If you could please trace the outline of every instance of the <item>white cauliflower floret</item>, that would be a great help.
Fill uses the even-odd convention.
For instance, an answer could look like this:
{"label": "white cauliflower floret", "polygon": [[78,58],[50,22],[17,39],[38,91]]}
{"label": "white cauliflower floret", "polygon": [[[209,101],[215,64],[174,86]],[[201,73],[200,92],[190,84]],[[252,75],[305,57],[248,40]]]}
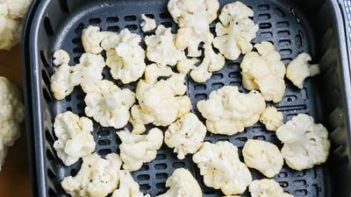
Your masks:
{"label": "white cauliflower floret", "polygon": [[315,165],[323,164],[327,159],[329,154],[330,142],[328,138],[328,132],[326,128],[321,124],[316,124],[311,116],[304,114],[299,114],[286,123],[277,129],[276,133],[278,138],[284,145],[281,151],[283,157],[288,166],[293,169],[298,170],[302,170],[311,168]]}
{"label": "white cauliflower floret", "polygon": [[117,80],[121,80],[125,84],[138,80],[143,74],[145,69],[145,52],[143,48],[139,44],[142,38],[137,34],[132,33],[127,29],[123,29],[119,35],[119,43],[112,48],[107,50],[106,55],[107,57],[106,62],[107,66],[111,68],[110,72],[113,78]]}
{"label": "white cauliflower floret", "polygon": [[293,195],[288,194],[290,193],[285,193],[278,183],[275,181],[271,179],[263,179],[259,180],[255,180],[250,184],[249,189],[250,193],[252,197],[293,197]]}
{"label": "white cauliflower floret", "polygon": [[155,19],[145,16],[147,15],[142,14],[141,17],[142,17],[142,21],[141,24],[140,24],[143,31],[144,32],[149,32],[155,29],[156,29],[157,26],[156,23]]}
{"label": "white cauliflower floret", "polygon": [[78,173],[75,177],[69,176],[63,179],[61,183],[62,188],[69,194],[73,197],[84,197],[88,196],[93,197],[104,197],[113,192],[117,188],[119,181],[119,174],[120,168],[122,163],[120,158],[117,154],[113,153],[107,155],[104,159],[95,153],[90,155],[83,158],[83,162],[80,169]]}
{"label": "white cauliflower floret", "polygon": [[174,41],[174,36],[171,32],[171,28],[165,28],[164,26],[160,25],[159,25],[156,30],[155,35],[147,36],[145,38],[145,42],[147,46],[147,54],[146,52],[147,58],[151,61],[152,61],[161,65],[167,65],[172,66],[176,65],[179,60],[185,59],[185,55],[183,51],[178,50],[175,46]]}
{"label": "white cauliflower floret", "polygon": [[250,52],[245,55],[240,65],[242,70],[241,74],[243,79],[243,85],[246,89],[251,90],[259,90],[262,94],[266,101],[272,101],[276,103],[282,100],[285,92],[285,83],[284,78],[286,70],[284,63],[281,61],[281,57],[279,53],[275,49],[273,45],[269,42],[263,41],[262,43],[254,45],[258,52]]}
{"label": "white cauliflower floret", "polygon": [[69,64],[70,58],[69,54],[64,50],[60,49],[55,51],[53,56],[54,60],[54,62],[53,60],[54,65],[58,66],[66,64],[67,65]]}
{"label": "white cauliflower floret", "polygon": [[[218,0],[170,0],[168,3],[167,7],[174,21],[181,27],[187,26],[191,26],[191,23],[189,25],[189,22],[197,23],[206,23],[208,24],[214,21],[217,17],[217,12],[219,8],[219,4]],[[202,11],[206,12],[206,14],[207,18],[201,18],[203,19],[199,21],[195,21],[191,19],[199,12],[204,12]]]}
{"label": "white cauliflower floret", "polygon": [[259,28],[249,17],[253,17],[254,13],[251,9],[239,1],[225,5],[222,9],[218,19],[221,21],[216,24],[216,32],[217,36],[213,42],[214,46],[229,60],[235,60],[239,57],[241,53],[246,54],[252,50],[252,45],[250,42],[256,37],[256,33]]}
{"label": "white cauliflower floret", "polygon": [[202,191],[198,183],[192,175],[187,169],[181,168],[177,168],[173,173],[167,180],[166,183],[166,187],[168,187],[169,188],[167,192],[156,197],[202,197]]}
{"label": "white cauliflower floret", "polygon": [[92,134],[93,130],[93,122],[89,119],[85,117],[81,117],[69,111],[56,116],[54,124],[54,132],[58,139],[54,143],[54,148],[56,151],[58,156],[66,166],[70,166],[76,162],[81,158],[90,154],[95,150],[95,142]]}
{"label": "white cauliflower floret", "polygon": [[21,37],[22,29],[22,24],[23,18],[24,18],[30,4],[31,4],[31,0],[1,0],[0,3],[0,49],[9,50],[17,44],[19,43]]}
{"label": "white cauliflower floret", "polygon": [[259,92],[253,91],[247,94],[239,92],[238,88],[234,86],[224,86],[224,87],[211,93],[208,100],[202,100],[197,103],[197,107],[198,109],[206,120],[206,124],[208,131],[215,134],[232,135],[244,131],[244,127],[249,127],[255,124],[259,119],[260,115],[264,110],[266,105],[263,97]]}
{"label": "white cauliflower floret", "polygon": [[150,195],[146,195],[144,196],[142,192],[140,192],[140,188],[137,182],[135,182],[135,181],[131,175],[130,172],[124,170],[120,170],[122,171],[119,171],[119,176],[120,182],[118,188],[113,192],[112,197],[146,197],[150,197]]}
{"label": "white cauliflower floret", "polygon": [[282,168],[284,161],[282,156],[277,146],[269,142],[262,141],[249,139],[245,144],[242,152],[243,152],[244,159],[245,163],[249,168],[253,168],[259,171],[267,177],[271,178],[272,177],[279,173]]}
{"label": "white cauliflower floret", "polygon": [[188,58],[184,59],[178,62],[176,67],[177,67],[178,72],[182,74],[186,74],[189,73],[194,67],[195,69],[195,65],[199,62],[199,59],[196,58],[186,59]]}
{"label": "white cauliflower floret", "polygon": [[163,140],[163,134],[161,130],[157,128],[152,128],[147,135],[141,135],[133,134],[127,130],[116,132],[122,142],[119,146],[120,151],[120,155],[123,162],[123,169],[130,171],[135,171],[141,168],[144,163],[149,162],[155,159],[157,154],[157,150],[162,146]]}
{"label": "white cauliflower floret", "polygon": [[192,154],[196,152],[201,146],[206,135],[206,128],[196,115],[192,113],[186,114],[174,123],[170,125],[165,133],[165,142],[169,148],[174,148],[174,153],[178,153],[177,155],[178,159],[184,159],[187,154]]}
{"label": "white cauliflower floret", "polygon": [[267,130],[272,131],[276,131],[280,126],[284,124],[283,121],[283,113],[278,111],[275,107],[271,106],[269,107],[267,107],[263,112],[260,117],[260,122],[264,124]]}
{"label": "white cauliflower floret", "polygon": [[101,55],[97,55],[86,53],[81,56],[79,60],[80,62],[79,64],[73,67],[72,80],[73,84],[80,84],[80,85],[85,93],[92,92],[90,91],[95,91],[98,87],[97,88],[97,83],[102,80],[103,76],[102,75],[103,68],[105,67],[105,63],[104,59]]}
{"label": "white cauliflower floret", "polygon": [[225,59],[224,58],[221,54],[217,54],[214,52],[211,44],[205,44],[204,47],[204,57],[202,63],[198,66],[194,68],[193,69],[190,73],[191,78],[195,81],[199,83],[202,83],[208,80],[212,76],[212,72],[215,72],[220,70],[224,67],[225,63]]}
{"label": "white cauliflower floret", "polygon": [[88,117],[91,117],[105,127],[113,127],[117,129],[124,127],[127,124],[130,117],[129,109],[135,102],[135,96],[133,92],[128,89],[121,89],[112,82],[107,80],[103,80],[97,83],[97,88],[95,91],[87,93],[85,100],[86,105],[85,112]]}
{"label": "white cauliflower floret", "polygon": [[62,65],[58,67],[54,74],[51,77],[51,81],[50,88],[54,98],[58,100],[62,100],[63,99],[70,94],[71,94],[74,89],[75,86],[79,84],[79,82],[75,82],[72,77],[73,73],[73,67],[72,67],[67,64],[62,64]]}
{"label": "white cauliflower floret", "polygon": [[237,147],[229,142],[225,141],[220,141],[215,144],[212,144],[208,142],[205,142],[201,149],[193,155],[193,161],[196,163],[200,170],[200,174],[204,177],[204,182],[206,186],[211,187],[215,189],[220,189],[225,195],[240,194],[244,192],[249,184],[251,183],[252,179],[250,172],[246,165],[240,161]]}
{"label": "white cauliflower floret", "polygon": [[[142,80],[138,83],[136,92],[136,96],[140,104],[132,107],[132,115],[134,122],[134,127],[142,128],[141,124],[142,125],[152,123],[157,126],[167,126],[174,122],[177,119],[185,114],[191,110],[191,102],[189,97],[184,95],[186,91],[186,85],[184,84],[184,80],[185,76],[181,74],[174,74],[166,80],[162,80],[157,82],[153,84],[149,84]],[[138,131],[133,131],[133,133],[142,133],[143,129]]]}
{"label": "white cauliflower floret", "polygon": [[0,102],[1,106],[0,111],[0,137],[4,146],[12,146],[16,140],[20,137],[20,129],[21,131],[20,124],[24,118],[24,107],[22,103],[20,93],[16,86],[10,82],[6,77],[0,77]]}
{"label": "white cauliflower floret", "polygon": [[156,64],[150,64],[152,65],[148,65],[145,70],[145,82],[152,84],[156,83],[159,77],[168,77],[174,74],[174,73],[170,67],[162,66],[160,66]]}
{"label": "white cauliflower floret", "polygon": [[318,75],[320,72],[319,65],[317,64],[310,64],[309,62],[311,61],[311,57],[309,54],[305,53],[300,53],[295,59],[291,61],[287,67],[286,77],[297,87],[301,89],[303,88],[303,84],[305,79],[308,77],[312,77]]}
{"label": "white cauliflower floret", "polygon": [[106,38],[116,33],[105,31],[100,31],[100,28],[96,26],[88,26],[87,28],[83,30],[81,39],[84,50],[88,53],[95,54],[100,54],[103,50],[103,48],[101,46],[101,42]]}

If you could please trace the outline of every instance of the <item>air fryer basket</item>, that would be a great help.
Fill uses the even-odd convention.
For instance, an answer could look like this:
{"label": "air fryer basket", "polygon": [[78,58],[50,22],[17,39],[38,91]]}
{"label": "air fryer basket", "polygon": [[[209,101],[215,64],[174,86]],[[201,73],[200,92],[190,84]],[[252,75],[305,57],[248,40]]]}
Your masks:
{"label": "air fryer basket", "polygon": [[[285,121],[299,113],[312,114],[318,122],[322,122],[329,128],[332,144],[328,164],[300,172],[294,171],[285,166],[275,178],[285,190],[295,196],[320,197],[324,196],[347,197],[351,195],[350,185],[351,174],[349,133],[350,89],[349,55],[346,47],[350,41],[346,38],[342,12],[348,4],[343,2],[316,0],[305,1],[299,0],[242,0],[255,11],[254,21],[260,26],[257,38],[252,42],[256,43],[264,40],[271,41],[279,51],[284,62],[288,63],[300,52],[308,52],[314,57],[314,61],[321,63],[322,73],[318,78],[307,80],[302,90],[297,89],[288,81],[284,100],[275,106],[284,113]],[[141,13],[147,14],[155,18],[157,22],[168,27],[176,28],[166,8],[167,0],[48,0],[44,1],[36,1],[37,6],[32,6],[24,30],[30,36],[25,36],[23,45],[25,72],[25,91],[27,111],[27,124],[33,168],[34,196],[67,196],[60,186],[60,182],[65,176],[74,175],[79,171],[81,161],[67,168],[58,158],[52,146],[56,138],[53,132],[53,120],[57,114],[68,110],[84,116],[84,94],[78,86],[72,94],[61,101],[54,100],[50,92],[50,77],[55,71],[51,57],[54,51],[61,48],[67,50],[71,56],[71,64],[78,63],[79,56],[84,52],[80,39],[82,30],[89,25],[96,25],[104,30],[117,31],[127,28],[144,36],[139,26]],[[184,167],[189,169],[201,184],[205,196],[222,196],[220,192],[204,186],[200,175],[190,156],[183,160],[178,160],[172,150],[163,145],[154,161],[147,163],[138,171],[132,174],[143,192],[154,196],[166,191],[165,181],[175,168]],[[187,78],[188,93],[193,103],[193,111],[201,117],[195,106],[197,101],[207,98],[210,92],[225,85],[236,85],[242,90],[240,71],[240,59],[236,61],[227,61],[225,68],[214,74],[211,79],[204,84],[199,84]],[[260,139],[272,142],[281,147],[274,133],[266,131],[263,125],[258,123],[243,133],[232,136],[208,135],[206,140],[213,142],[224,140],[230,141],[241,149],[247,139]],[[97,142],[96,151],[102,156],[112,152],[118,152],[118,146],[120,142],[112,128],[103,128],[94,122],[94,137]],[[113,80],[106,67],[103,74],[105,79]],[[114,81],[120,86],[135,89],[135,84],[125,86],[118,81]],[[263,178],[257,171],[251,170],[254,178]],[[234,0],[220,0],[221,6]],[[250,196],[247,192],[244,196]]]}

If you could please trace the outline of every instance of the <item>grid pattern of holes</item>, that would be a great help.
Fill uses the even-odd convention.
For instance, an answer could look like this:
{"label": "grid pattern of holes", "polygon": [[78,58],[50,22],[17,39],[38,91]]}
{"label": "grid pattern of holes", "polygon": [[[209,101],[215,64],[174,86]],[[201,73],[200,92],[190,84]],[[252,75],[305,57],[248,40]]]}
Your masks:
{"label": "grid pattern of holes", "polygon": [[[285,63],[289,62],[296,55],[303,50],[308,50],[308,44],[303,36],[306,32],[302,28],[287,11],[269,3],[257,5],[254,1],[246,1],[255,11],[254,19],[260,28],[257,39],[253,40],[255,43],[265,40],[273,42],[280,52]],[[156,19],[157,23],[170,27],[174,30],[176,26],[167,12],[165,14],[163,5],[155,5],[155,10],[127,9],[119,15],[98,14],[86,17],[79,21],[66,36],[71,41],[66,49],[72,57],[72,63],[79,63],[79,58],[84,51],[80,39],[81,31],[89,25],[98,25],[104,30],[117,32],[124,28],[143,35],[139,26],[141,13],[150,12],[148,16]],[[175,168],[185,167],[193,171],[203,188],[205,196],[221,196],[220,192],[204,186],[200,175],[196,167],[192,164],[190,156],[180,162],[168,147],[163,146],[158,153],[157,157],[154,161],[144,164],[140,170],[132,174],[140,185],[141,190],[154,196],[164,192],[166,179],[172,173]],[[296,172],[284,167],[280,174],[275,177],[286,191],[297,196],[316,196],[323,195],[322,174],[320,167],[301,172]],[[188,79],[188,93],[192,100],[194,107],[197,101],[208,98],[209,93],[226,85],[237,85],[241,91],[245,91],[241,85],[240,64],[241,58],[236,61],[228,62],[224,69],[214,74],[206,84],[198,84]],[[56,137],[50,132],[51,128],[44,133],[47,139],[46,154],[48,161],[49,191],[49,196],[65,196],[59,183],[63,177],[76,174],[80,169],[81,161],[69,167],[64,166],[58,159],[52,145]],[[305,88],[301,91],[294,88],[291,84],[287,84],[287,89],[284,101],[276,105],[280,111],[284,112],[285,120],[298,113],[314,113],[313,102],[308,99],[311,94],[310,88]],[[240,134],[231,137],[215,135],[209,135],[205,140],[213,142],[224,140],[234,143],[241,150],[245,142],[250,138],[266,140],[278,144],[276,136],[270,132],[266,131],[260,123]],[[61,101],[53,101],[49,92],[43,88],[45,99],[52,106],[56,106],[58,110],[53,112],[52,116],[64,111],[71,111],[80,115],[84,115],[84,99],[85,95],[78,86],[70,96]],[[97,142],[96,150],[100,155],[105,155],[111,152],[119,152],[118,148],[119,140],[115,134],[115,130],[110,128],[103,128],[94,122],[94,137]],[[53,33],[50,21],[46,21],[45,27],[49,36]],[[48,59],[43,52],[42,61],[45,68],[49,68]],[[103,73],[105,79],[112,79],[107,68]],[[258,172],[252,171],[254,179],[263,177]],[[48,83],[44,72],[42,81]],[[125,86],[134,90],[135,84]],[[306,87],[310,87],[312,83],[308,82]],[[210,29],[214,33],[214,24]],[[194,112],[200,114],[195,107]],[[119,86],[121,83],[115,81]],[[48,74],[52,74],[49,69]],[[118,13],[114,11],[109,13]]]}

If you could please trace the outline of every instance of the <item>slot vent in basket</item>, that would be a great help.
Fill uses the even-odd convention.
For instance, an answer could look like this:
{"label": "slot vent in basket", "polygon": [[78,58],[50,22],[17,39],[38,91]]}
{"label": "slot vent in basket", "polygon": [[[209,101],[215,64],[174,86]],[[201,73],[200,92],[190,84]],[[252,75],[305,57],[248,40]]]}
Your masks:
{"label": "slot vent in basket", "polygon": [[[80,40],[82,30],[90,25],[100,26],[104,30],[119,32],[123,28],[127,28],[133,32],[144,35],[140,27],[140,15],[146,12],[149,17],[155,18],[158,23],[172,28],[174,33],[176,25],[165,8],[166,1],[150,1],[147,7],[143,0],[133,1],[110,1],[109,6],[100,6],[99,0],[88,6],[95,6],[94,9],[87,9],[81,13],[72,13],[72,17],[67,17],[69,26],[65,28],[64,34],[57,35],[51,23],[50,18],[45,18],[43,25],[47,34],[59,37],[61,42],[54,46],[65,49],[69,52],[74,63],[79,63],[79,58],[84,51]],[[265,40],[272,41],[280,52],[285,63],[289,62],[302,50],[310,52],[311,47],[308,38],[309,33],[302,22],[298,23],[288,8],[274,0],[267,0],[263,3],[258,1],[246,0],[245,3],[249,4],[255,11],[254,21],[261,27],[254,42],[255,43]],[[143,165],[141,169],[131,174],[140,185],[141,190],[154,196],[166,191],[165,184],[168,177],[176,168],[185,167],[192,171],[202,187],[205,197],[222,196],[221,192],[205,187],[198,170],[191,160],[191,156],[187,156],[185,160],[178,160],[172,150],[164,145],[159,151],[155,160]],[[206,99],[212,91],[227,85],[237,85],[241,92],[247,92],[241,84],[240,64],[242,57],[235,61],[228,61],[224,69],[213,74],[210,80],[203,84],[199,84],[190,79],[187,80],[188,94],[192,101],[194,107],[193,111],[204,121],[196,108],[196,103],[200,100]],[[297,196],[324,196],[323,173],[320,167],[302,172],[302,173],[291,170],[285,166],[275,178],[288,192]],[[312,95],[312,82],[307,80],[306,87],[300,91],[288,83],[285,97],[281,103],[274,105],[283,113],[286,120],[299,113],[306,113],[313,114],[316,110]],[[66,196],[59,183],[65,176],[74,175],[80,170],[81,161],[71,166],[66,167],[49,148],[46,150],[47,166],[54,166],[51,172],[47,170],[49,186],[48,192],[50,196]],[[275,135],[271,132],[266,131],[262,124],[258,123],[244,132],[233,136],[207,135],[206,140],[214,143],[218,141],[229,141],[238,146],[240,151],[248,139],[259,139],[269,141],[281,146]],[[84,115],[84,99],[85,95],[78,86],[70,96],[61,101],[54,101],[45,87],[43,91],[43,96],[50,109],[53,109],[52,119],[59,113],[66,111],[71,111],[80,115]],[[94,138],[97,143],[96,152],[103,155],[113,152],[119,153],[118,145],[121,143],[115,129],[102,127],[94,121]],[[46,73],[52,74],[46,53],[41,52],[41,58],[43,70],[42,77],[47,87],[50,80]],[[55,137],[52,129],[45,134],[48,147],[52,147]],[[60,6],[65,12],[69,12],[66,0],[60,0]],[[109,69],[105,68],[103,73],[105,79],[112,80]],[[253,177],[256,179],[264,177],[256,171],[252,171]],[[121,86],[135,89],[135,83]],[[211,24],[211,32],[215,32],[214,24]],[[114,81],[121,87],[120,81]],[[46,48],[40,50],[45,51],[50,50]],[[248,196],[247,192],[242,196]]]}

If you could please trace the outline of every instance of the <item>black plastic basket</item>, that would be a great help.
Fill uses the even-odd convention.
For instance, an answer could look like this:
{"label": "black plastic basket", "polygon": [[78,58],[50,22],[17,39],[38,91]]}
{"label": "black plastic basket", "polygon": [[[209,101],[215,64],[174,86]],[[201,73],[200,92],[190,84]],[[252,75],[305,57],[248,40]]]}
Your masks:
{"label": "black plastic basket", "polygon": [[[328,164],[299,172],[292,170],[285,166],[275,178],[285,190],[295,196],[321,197],[325,196],[342,197],[351,197],[351,171],[350,136],[351,88],[348,45],[350,44],[346,29],[345,19],[350,1],[298,0],[242,0],[255,11],[254,20],[260,27],[255,43],[265,40],[271,41],[279,51],[284,62],[288,63],[300,52],[308,52],[321,63],[322,74],[317,78],[307,80],[303,89],[299,90],[288,82],[285,97],[276,107],[283,112],[286,120],[299,113],[313,114],[317,121],[323,122],[329,129],[332,143]],[[51,58],[54,51],[61,48],[67,50],[71,56],[71,64],[77,63],[79,57],[84,52],[80,39],[82,30],[89,25],[100,26],[103,30],[118,31],[125,28],[143,35],[140,26],[141,13],[152,15],[158,23],[175,29],[176,25],[172,20],[166,9],[167,0],[41,0],[36,2],[31,8],[25,23],[23,40],[24,68],[24,91],[27,114],[27,126],[33,170],[34,196],[66,196],[59,183],[66,176],[76,174],[80,167],[81,161],[67,168],[59,159],[52,147],[55,138],[52,124],[56,114],[69,110],[84,116],[84,94],[80,88],[76,88],[72,94],[61,101],[54,100],[49,89],[51,76],[55,70]],[[178,160],[172,150],[163,145],[154,161],[147,163],[138,171],[132,174],[140,185],[142,191],[153,196],[166,191],[165,181],[175,168],[184,167],[190,170],[201,184],[205,196],[222,196],[220,192],[204,186],[200,175],[190,156],[183,160]],[[187,80],[188,92],[194,107],[196,102],[207,97],[210,92],[225,85],[237,85],[242,90],[239,61],[227,61],[225,68],[213,74],[212,78],[204,84],[198,84],[190,79]],[[281,146],[274,133],[266,131],[262,125],[258,123],[243,133],[232,136],[208,135],[206,140],[212,142],[227,140],[242,148],[246,140],[252,138],[270,141]],[[96,152],[102,155],[112,152],[118,152],[119,141],[114,129],[101,127],[94,122],[94,136],[97,142]],[[110,72],[105,68],[104,78],[111,80]],[[254,178],[263,178],[257,171],[251,170]],[[221,6],[234,0],[220,0]],[[199,114],[195,107],[194,113]],[[243,196],[250,196],[247,192]],[[119,86],[121,82],[115,81]]]}

